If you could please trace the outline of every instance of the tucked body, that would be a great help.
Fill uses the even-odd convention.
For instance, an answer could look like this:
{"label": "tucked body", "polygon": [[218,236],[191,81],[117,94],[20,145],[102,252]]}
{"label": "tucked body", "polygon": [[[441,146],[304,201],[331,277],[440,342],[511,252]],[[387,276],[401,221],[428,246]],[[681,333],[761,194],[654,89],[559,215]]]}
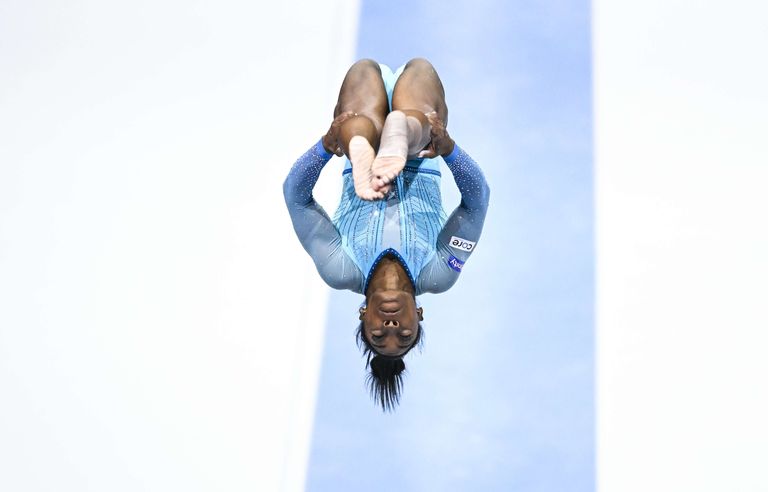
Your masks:
{"label": "tucked body", "polygon": [[[390,409],[398,402],[404,355],[421,340],[423,310],[415,299],[423,293],[442,293],[454,285],[479,242],[489,201],[489,187],[479,166],[448,134],[446,127],[448,113],[442,84],[431,64],[423,59],[413,59],[395,72],[370,60],[362,60],[351,67],[342,85],[332,124],[327,133],[294,163],[284,183],[284,196],[296,234],[324,281],[332,288],[349,290],[365,295],[365,303],[360,309],[358,339],[369,357],[371,390],[384,409]],[[332,219],[314,199],[312,192],[322,170],[334,154],[348,157],[342,174],[343,190],[339,206]],[[445,162],[461,194],[461,202],[448,217],[444,211],[440,189],[441,161]]]}

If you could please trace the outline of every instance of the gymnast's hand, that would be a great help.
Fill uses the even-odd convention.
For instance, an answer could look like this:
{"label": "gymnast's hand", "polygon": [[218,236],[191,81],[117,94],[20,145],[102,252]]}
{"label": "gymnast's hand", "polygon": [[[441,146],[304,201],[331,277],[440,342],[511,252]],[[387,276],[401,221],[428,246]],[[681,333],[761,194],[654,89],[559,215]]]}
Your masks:
{"label": "gymnast's hand", "polygon": [[322,144],[326,151],[340,157],[344,155],[344,152],[341,146],[340,136],[342,123],[351,117],[355,115],[355,113],[351,111],[347,111],[340,114],[334,119],[327,133],[322,138]]}
{"label": "gymnast's hand", "polygon": [[455,143],[446,130],[445,124],[435,111],[425,114],[431,126],[430,132],[431,136],[431,140],[427,146],[418,155],[419,158],[432,158],[438,155],[443,156],[449,156],[454,149]]}

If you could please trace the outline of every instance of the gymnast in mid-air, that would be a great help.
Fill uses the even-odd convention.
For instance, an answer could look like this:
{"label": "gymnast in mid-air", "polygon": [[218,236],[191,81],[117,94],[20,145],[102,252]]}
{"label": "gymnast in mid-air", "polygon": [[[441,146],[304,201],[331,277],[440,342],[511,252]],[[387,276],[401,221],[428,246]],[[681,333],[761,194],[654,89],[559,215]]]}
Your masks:
{"label": "gymnast in mid-air", "polygon": [[[480,238],[489,200],[489,188],[480,167],[446,132],[448,114],[443,86],[433,66],[426,59],[416,58],[393,73],[388,67],[366,59],[356,62],[348,71],[342,84],[330,130],[292,166],[283,186],[285,199],[295,231],[303,247],[312,258],[321,277],[332,288],[349,290],[364,295],[365,301],[359,309],[358,343],[367,358],[369,388],[373,397],[384,410],[392,410],[398,403],[402,386],[403,358],[422,338],[423,311],[415,297],[425,293],[442,293],[453,286]],[[341,200],[333,220],[313,198],[312,192],[323,168],[333,155],[346,156]],[[440,190],[440,159],[444,160],[461,194],[461,202],[449,217],[444,213]]]}

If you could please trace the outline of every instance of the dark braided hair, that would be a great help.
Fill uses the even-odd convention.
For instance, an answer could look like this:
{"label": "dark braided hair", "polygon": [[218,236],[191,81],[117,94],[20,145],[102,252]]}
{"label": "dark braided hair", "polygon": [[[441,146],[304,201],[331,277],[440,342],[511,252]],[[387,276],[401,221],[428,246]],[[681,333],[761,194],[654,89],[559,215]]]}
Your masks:
{"label": "dark braided hair", "polygon": [[417,346],[421,349],[423,342],[423,331],[421,323],[419,323],[416,338],[406,352],[399,356],[386,356],[378,353],[364,335],[364,326],[362,320],[357,328],[356,339],[358,347],[363,351],[363,355],[366,359],[366,369],[371,368],[365,380],[372,398],[381,406],[383,411],[393,411],[398,404],[403,384],[403,378],[402,374],[405,370],[405,364],[403,358],[413,347]]}

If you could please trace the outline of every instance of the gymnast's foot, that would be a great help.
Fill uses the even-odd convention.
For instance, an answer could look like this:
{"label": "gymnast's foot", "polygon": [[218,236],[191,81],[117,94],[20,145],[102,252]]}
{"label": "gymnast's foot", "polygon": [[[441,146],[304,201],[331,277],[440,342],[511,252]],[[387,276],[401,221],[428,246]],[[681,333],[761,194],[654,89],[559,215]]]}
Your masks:
{"label": "gymnast's foot", "polygon": [[431,139],[431,130],[432,128],[427,115],[414,111],[408,111],[407,115],[408,137],[408,159],[418,158],[420,154],[426,147],[429,143]]}
{"label": "gymnast's foot", "polygon": [[380,190],[388,184],[392,182],[403,169],[407,160],[408,148],[408,124],[406,115],[401,111],[393,111],[388,114],[382,131],[379,150],[372,165],[373,185],[373,190]]}
{"label": "gymnast's foot", "polygon": [[374,189],[372,185],[373,174],[372,171],[372,164],[374,161],[375,153],[373,148],[365,137],[357,135],[350,139],[348,148],[349,152],[349,158],[352,164],[352,171],[354,187],[357,196],[364,200],[375,200],[383,198],[386,191],[381,187]]}

